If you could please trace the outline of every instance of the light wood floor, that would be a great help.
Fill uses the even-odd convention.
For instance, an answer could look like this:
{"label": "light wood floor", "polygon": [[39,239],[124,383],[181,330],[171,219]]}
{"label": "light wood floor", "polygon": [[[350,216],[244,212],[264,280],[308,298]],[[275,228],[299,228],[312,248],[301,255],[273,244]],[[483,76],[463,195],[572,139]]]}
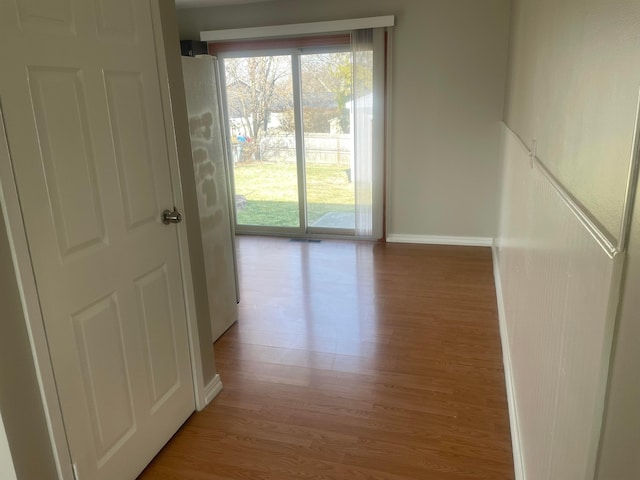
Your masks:
{"label": "light wood floor", "polygon": [[320,479],[324,480],[483,479],[509,480],[514,478],[506,398],[490,249],[477,248],[336,242],[307,243],[252,237],[238,238],[241,289],[240,320],[215,345],[216,363],[225,388],[206,410],[193,416],[139,478],[146,480],[207,480],[232,479],[257,480]]}

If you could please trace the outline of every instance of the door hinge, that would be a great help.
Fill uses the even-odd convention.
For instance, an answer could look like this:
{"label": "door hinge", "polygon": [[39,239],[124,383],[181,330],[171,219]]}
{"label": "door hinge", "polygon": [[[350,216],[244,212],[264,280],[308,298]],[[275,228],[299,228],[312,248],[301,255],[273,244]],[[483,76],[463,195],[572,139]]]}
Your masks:
{"label": "door hinge", "polygon": [[79,477],[78,473],[77,464],[73,463],[72,466],[72,468],[74,480],[79,480]]}

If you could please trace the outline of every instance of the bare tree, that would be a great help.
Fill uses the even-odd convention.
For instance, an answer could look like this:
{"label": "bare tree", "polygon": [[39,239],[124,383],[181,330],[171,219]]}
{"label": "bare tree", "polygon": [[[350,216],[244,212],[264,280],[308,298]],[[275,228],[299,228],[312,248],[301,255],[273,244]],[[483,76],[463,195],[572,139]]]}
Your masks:
{"label": "bare tree", "polygon": [[267,131],[272,113],[285,111],[292,108],[291,62],[289,56],[263,56],[257,57],[234,58],[225,60],[225,71],[229,114],[230,118],[240,123],[242,132],[237,132],[251,139],[245,145],[245,150],[250,158],[262,160],[262,152],[260,147]]}
{"label": "bare tree", "polygon": [[303,87],[306,92],[325,92],[331,95],[335,103],[334,117],[339,119],[341,130],[346,133],[350,130],[349,112],[346,104],[352,99],[353,71],[351,52],[333,52],[331,53],[311,54],[303,56],[301,64],[302,68]]}
{"label": "bare tree", "polygon": [[[268,148],[274,148],[270,153],[278,153],[277,139],[265,140],[273,113],[278,115],[278,134],[292,136],[295,129],[293,106],[292,68],[290,55],[276,56],[260,56],[229,58],[224,60],[229,117],[236,130],[231,132],[251,139],[241,145],[242,157],[263,160]],[[305,131],[329,133],[331,123],[338,119],[341,131],[346,133],[350,131],[350,118],[347,104],[352,98],[353,72],[351,52],[307,53],[301,56],[302,90]]]}

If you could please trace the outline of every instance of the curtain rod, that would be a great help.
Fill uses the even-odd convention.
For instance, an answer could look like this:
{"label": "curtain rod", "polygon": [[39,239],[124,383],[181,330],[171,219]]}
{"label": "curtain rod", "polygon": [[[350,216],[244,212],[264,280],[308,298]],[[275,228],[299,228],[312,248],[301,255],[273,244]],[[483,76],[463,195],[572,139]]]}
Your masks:
{"label": "curtain rod", "polygon": [[385,16],[348,19],[343,20],[319,22],[270,26],[204,31],[200,32],[200,41],[213,42],[278,37],[343,32],[361,29],[390,27],[395,25],[395,15]]}

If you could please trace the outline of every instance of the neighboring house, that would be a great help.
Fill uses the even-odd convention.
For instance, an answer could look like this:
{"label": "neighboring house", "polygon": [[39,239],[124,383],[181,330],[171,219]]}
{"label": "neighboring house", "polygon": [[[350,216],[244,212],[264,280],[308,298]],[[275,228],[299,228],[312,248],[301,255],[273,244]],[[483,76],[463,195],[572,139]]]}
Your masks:
{"label": "neighboring house", "polygon": [[[289,0],[224,7],[224,15],[214,8],[181,10],[179,20],[182,37],[195,39],[201,30],[304,22],[391,13],[397,15],[397,26],[393,34],[393,67],[388,168],[388,238],[425,242],[490,244],[492,238],[507,239],[497,231],[501,208],[515,218],[526,219],[540,199],[532,178],[508,187],[531,195],[526,203],[500,205],[501,180],[504,172],[500,144],[500,124],[502,120],[534,150],[533,137],[542,142],[536,151],[598,220],[615,233],[621,210],[631,144],[640,73],[640,44],[637,40],[639,3],[602,0],[586,2],[519,0],[372,0],[323,0],[321,9]],[[624,287],[615,338],[596,480],[630,480],[640,477],[636,451],[640,434],[640,388],[635,374],[640,357],[640,301],[636,291],[640,286],[640,207],[636,206],[627,257]],[[0,337],[10,349],[0,350],[0,410],[3,420],[12,415],[25,419],[23,432],[7,431],[10,453],[0,445],[0,462],[11,458],[19,470],[33,464],[54,471],[35,373],[7,241],[0,241],[0,303],[2,307]],[[574,290],[581,278],[555,268],[580,254],[574,238],[564,238],[561,246],[540,241],[540,232],[562,232],[565,211],[556,210],[531,225],[507,247],[517,247],[521,255],[512,272],[514,281],[526,287],[513,294],[528,305],[527,327],[531,327],[545,315],[550,302],[574,308],[595,301],[606,301],[610,291]],[[578,410],[537,412],[545,420],[595,421],[600,412],[582,412]],[[583,465],[584,457],[553,458],[550,443],[540,447],[547,472],[557,472],[563,462]],[[558,387],[572,386],[563,363],[556,361],[545,366],[558,378]],[[560,333],[571,336],[565,344],[580,343],[590,332],[580,328]],[[542,441],[571,447],[574,437],[547,436]],[[532,352],[531,371],[550,358],[542,350]],[[539,332],[541,342],[553,343],[557,332]],[[539,387],[528,378],[516,378],[519,387]],[[581,379],[604,374],[598,370],[580,371]],[[533,390],[530,399],[552,395],[544,390]],[[601,431],[589,431],[590,439],[597,446]],[[571,392],[571,400],[580,407],[581,392]],[[557,299],[554,292],[570,292],[573,296]],[[531,443],[523,444],[525,457],[529,456]],[[0,221],[0,236],[6,237],[4,226]],[[564,158],[545,155],[550,151]]]}

